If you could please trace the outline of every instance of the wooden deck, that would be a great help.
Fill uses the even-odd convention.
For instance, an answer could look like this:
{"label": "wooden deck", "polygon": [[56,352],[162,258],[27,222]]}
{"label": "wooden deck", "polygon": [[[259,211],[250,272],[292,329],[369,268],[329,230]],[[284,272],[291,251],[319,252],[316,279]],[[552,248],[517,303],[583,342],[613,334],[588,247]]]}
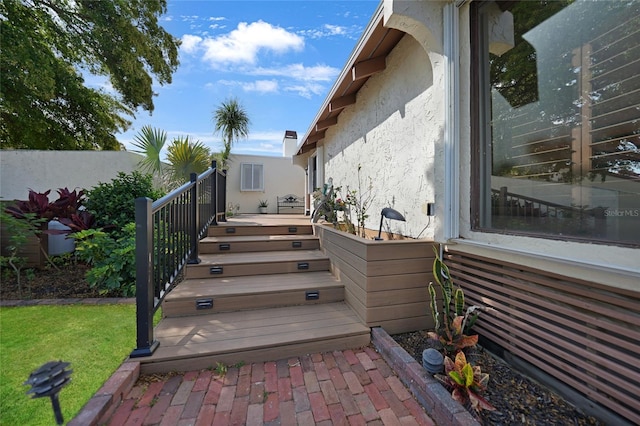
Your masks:
{"label": "wooden deck", "polygon": [[162,321],[156,328],[156,335],[160,345],[152,356],[144,359],[141,368],[144,373],[166,372],[176,370],[208,368],[221,363],[228,365],[278,359],[321,351],[361,347],[369,343],[369,328],[361,324],[354,312],[344,302],[306,306],[295,306],[223,313],[213,315],[181,317]]}
{"label": "wooden deck", "polygon": [[159,346],[151,357],[139,358],[142,373],[153,373],[210,368],[220,363],[227,365],[280,359],[309,353],[362,347],[370,343],[370,330],[345,301],[344,285],[331,274],[329,258],[323,253],[307,217],[296,215],[242,215],[210,228],[208,237],[202,240],[200,247],[200,264],[187,266],[186,279],[167,295],[163,303],[163,318],[156,327],[154,334]]}

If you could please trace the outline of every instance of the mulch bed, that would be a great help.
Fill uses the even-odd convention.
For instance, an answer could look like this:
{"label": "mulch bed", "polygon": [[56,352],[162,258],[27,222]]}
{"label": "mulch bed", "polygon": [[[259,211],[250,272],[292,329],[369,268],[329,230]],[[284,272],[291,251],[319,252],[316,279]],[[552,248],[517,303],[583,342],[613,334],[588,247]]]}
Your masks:
{"label": "mulch bed", "polygon": [[[603,425],[598,420],[582,413],[558,395],[542,385],[512,369],[509,365],[482,348],[478,347],[474,354],[474,364],[481,366],[483,372],[489,373],[489,384],[483,395],[497,410],[492,412],[484,411],[478,420],[485,425]],[[424,332],[413,332],[390,336],[417,361],[422,365],[422,352],[427,347],[427,340]]]}
{"label": "mulch bed", "polygon": [[15,275],[12,270],[3,268],[0,287],[0,300],[58,299],[75,298],[86,298],[115,297],[115,294],[100,294],[98,290],[89,286],[85,279],[85,275],[88,268],[85,264],[76,264],[60,266],[58,270],[50,266],[40,270],[36,269],[29,271],[23,270],[21,274],[21,292]]}

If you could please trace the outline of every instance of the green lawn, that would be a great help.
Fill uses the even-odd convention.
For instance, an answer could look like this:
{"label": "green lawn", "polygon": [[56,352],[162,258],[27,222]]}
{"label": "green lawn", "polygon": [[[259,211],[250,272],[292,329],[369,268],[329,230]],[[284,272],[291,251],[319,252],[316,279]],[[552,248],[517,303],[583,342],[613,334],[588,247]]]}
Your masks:
{"label": "green lawn", "polygon": [[30,373],[48,361],[66,361],[71,363],[72,380],[60,393],[60,403],[65,422],[71,420],[91,397],[120,365],[135,346],[135,305],[68,305],[64,306],[42,306],[11,308],[0,308],[0,425],[54,425],[55,421],[49,398],[32,399],[26,392],[30,387],[23,385]]}

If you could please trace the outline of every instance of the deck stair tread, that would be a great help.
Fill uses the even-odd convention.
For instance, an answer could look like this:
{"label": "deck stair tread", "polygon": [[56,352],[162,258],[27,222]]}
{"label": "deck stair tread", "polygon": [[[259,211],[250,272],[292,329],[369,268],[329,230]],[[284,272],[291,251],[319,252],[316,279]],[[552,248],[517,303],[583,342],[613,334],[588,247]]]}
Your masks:
{"label": "deck stair tread", "polygon": [[320,289],[332,287],[342,287],[340,281],[327,271],[321,271],[302,274],[277,274],[258,276],[245,276],[222,278],[189,279],[184,281],[167,295],[165,301],[170,302],[176,300],[203,297],[227,297],[250,294],[278,293],[293,290],[303,290]]}
{"label": "deck stair tread", "polygon": [[205,254],[200,255],[201,264],[192,266],[204,266],[224,264],[247,264],[247,265],[259,263],[296,261],[311,260],[324,260],[329,258],[318,250],[297,250],[295,251],[254,252],[246,253]]}
{"label": "deck stair tread", "polygon": [[313,235],[313,228],[311,224],[299,225],[259,225],[241,224],[239,225],[222,225],[210,227],[207,235],[210,237],[216,236],[233,235]]}
{"label": "deck stair tread", "polygon": [[229,243],[239,242],[274,241],[286,241],[309,240],[318,240],[318,236],[303,234],[294,234],[292,235],[243,235],[239,236],[229,235],[211,236],[203,238],[199,243],[222,243],[220,242]]}
{"label": "deck stair tread", "polygon": [[319,350],[335,350],[338,346],[353,347],[368,343],[370,329],[362,324],[354,312],[343,302],[314,305],[293,306],[247,311],[163,319],[155,330],[155,337],[161,344],[151,357],[141,358],[143,372],[167,371],[188,356],[190,365],[194,368],[206,368],[220,362],[230,363],[243,361],[254,362],[260,358],[264,361],[285,358]]}

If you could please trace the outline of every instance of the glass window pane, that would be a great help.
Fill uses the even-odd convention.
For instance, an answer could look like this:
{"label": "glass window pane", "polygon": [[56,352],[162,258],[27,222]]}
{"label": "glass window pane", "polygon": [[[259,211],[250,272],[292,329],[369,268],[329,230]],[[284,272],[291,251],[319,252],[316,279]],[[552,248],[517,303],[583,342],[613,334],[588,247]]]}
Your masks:
{"label": "glass window pane", "polygon": [[[524,232],[640,244],[640,71],[640,1],[574,1],[526,1],[513,3],[508,11],[500,10],[497,3],[488,3],[480,12],[482,42],[480,55],[486,78],[480,87],[485,107],[486,160],[483,172],[481,226],[506,232]],[[502,14],[513,14],[513,44],[507,48],[493,41]]]}

